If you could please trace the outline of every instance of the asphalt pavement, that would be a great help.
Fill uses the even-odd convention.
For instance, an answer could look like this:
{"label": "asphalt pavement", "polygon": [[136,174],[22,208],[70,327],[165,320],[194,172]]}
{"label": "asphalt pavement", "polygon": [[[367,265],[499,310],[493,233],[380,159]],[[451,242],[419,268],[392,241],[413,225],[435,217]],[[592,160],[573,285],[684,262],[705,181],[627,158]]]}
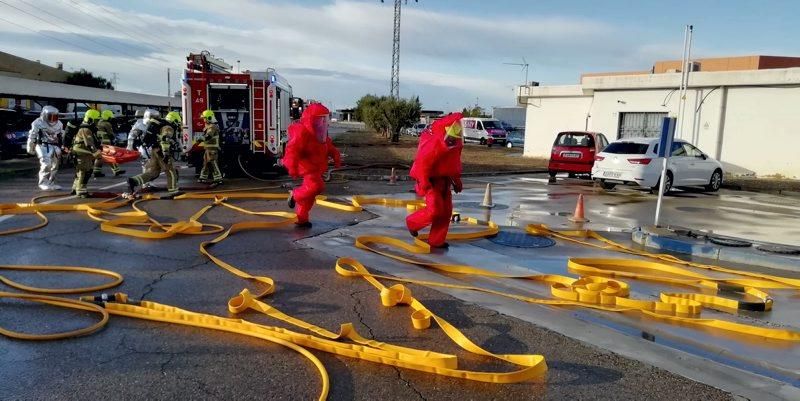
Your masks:
{"label": "asphalt pavement", "polygon": [[[88,337],[52,342],[22,342],[0,337],[0,400],[56,400],[114,398],[121,399],[316,399],[320,386],[317,374],[307,361],[288,349],[255,339],[205,330],[113,316],[107,328]],[[550,369],[544,383],[488,384],[448,378],[315,352],[330,372],[332,383],[330,399],[459,399],[674,399],[679,391],[682,399],[710,400],[731,398],[728,393],[532,324],[424,287],[414,286],[414,295],[476,342],[495,353],[538,353],[544,355]],[[503,370],[509,368],[461,351],[437,328],[417,332],[410,326],[408,308],[382,308],[376,291],[362,280],[344,278],[333,272],[335,257],[326,249],[312,249],[306,241],[375,219],[371,212],[343,213],[316,207],[311,215],[315,226],[307,231],[288,228],[240,233],[212,249],[215,254],[253,274],[266,275],[276,279],[278,290],[267,301],[287,313],[332,330],[349,321],[365,336],[402,345],[458,354],[466,368]],[[84,265],[109,269],[123,274],[126,282],[118,289],[136,299],[149,300],[227,317],[226,301],[249,284],[217,267],[198,252],[198,244],[209,237],[182,236],[160,241],[134,239],[100,232],[97,222],[80,213],[51,213],[49,225],[34,232],[0,237],[0,258],[4,264]],[[71,328],[94,321],[90,315],[4,300],[0,309],[2,327],[43,333]],[[143,205],[154,217],[166,222],[187,218],[209,201],[163,201],[148,202]],[[33,177],[17,177],[0,182],[0,203],[24,202],[39,194]],[[337,196],[409,191],[408,184],[393,187],[382,183],[349,182],[329,184],[329,193]],[[78,279],[65,275],[1,273],[32,285],[55,286],[78,284]],[[216,207],[202,221],[227,226],[234,222],[259,218]],[[259,210],[288,210],[283,202],[235,201],[237,205]],[[103,178],[90,182],[93,188],[120,192],[123,178]],[[33,216],[0,217],[0,230],[34,223]],[[229,180],[221,190],[270,185],[245,180]],[[270,325],[279,323],[248,312],[241,317]],[[65,171],[58,180],[67,188],[70,178]],[[78,202],[66,196],[61,202]],[[181,184],[192,186],[188,177]],[[267,192],[286,191],[276,187]]]}

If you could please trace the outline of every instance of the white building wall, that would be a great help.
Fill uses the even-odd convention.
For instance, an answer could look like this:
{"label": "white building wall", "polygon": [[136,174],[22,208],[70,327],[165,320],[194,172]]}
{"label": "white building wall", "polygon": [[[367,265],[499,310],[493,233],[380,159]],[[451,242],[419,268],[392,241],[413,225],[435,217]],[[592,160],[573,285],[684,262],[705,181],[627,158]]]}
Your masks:
{"label": "white building wall", "polygon": [[[741,82],[735,82],[736,86],[714,86],[688,89],[685,118],[676,131],[677,136],[694,144],[711,156],[722,161],[728,171],[736,173],[754,172],[760,176],[779,174],[800,179],[800,86],[773,86],[766,83],[745,87]],[[601,132],[614,141],[618,135],[620,112],[666,112],[678,116],[679,93],[668,88],[624,89],[597,87],[587,89],[578,85],[566,87],[548,87],[530,88],[530,94],[521,91],[521,100],[527,103],[526,137],[524,155],[534,157],[548,157],[555,136],[559,131],[584,130],[589,112],[588,130]],[[560,96],[567,93],[580,93],[585,90],[586,96]],[[746,74],[748,81],[759,74]],[[770,71],[767,75],[781,75],[776,71]]]}
{"label": "white building wall", "polygon": [[584,130],[586,119],[592,100],[592,96],[582,96],[580,97],[562,97],[531,99],[527,107],[524,149],[523,156],[532,157],[549,157],[553,143],[558,132],[573,130]]}
{"label": "white building wall", "polygon": [[721,159],[726,162],[755,171],[759,175],[772,175],[777,174],[800,179],[800,88],[766,88],[750,87],[748,88],[730,88],[728,92],[725,125],[725,133],[722,139]]}

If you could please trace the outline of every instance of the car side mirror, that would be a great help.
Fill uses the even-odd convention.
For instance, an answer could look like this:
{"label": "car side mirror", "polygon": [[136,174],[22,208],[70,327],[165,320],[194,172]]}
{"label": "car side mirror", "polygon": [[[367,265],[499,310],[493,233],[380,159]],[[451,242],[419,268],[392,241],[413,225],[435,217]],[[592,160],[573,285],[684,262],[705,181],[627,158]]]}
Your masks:
{"label": "car side mirror", "polygon": [[706,154],[702,153],[700,157],[703,160],[707,160],[708,158],[708,156]]}

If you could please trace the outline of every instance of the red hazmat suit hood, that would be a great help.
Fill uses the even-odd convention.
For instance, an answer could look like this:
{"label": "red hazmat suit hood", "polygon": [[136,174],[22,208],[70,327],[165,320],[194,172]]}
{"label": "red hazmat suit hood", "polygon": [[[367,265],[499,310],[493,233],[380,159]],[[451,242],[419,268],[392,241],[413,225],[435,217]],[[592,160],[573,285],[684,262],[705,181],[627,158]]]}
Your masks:
{"label": "red hazmat suit hood", "polygon": [[431,177],[439,177],[460,178],[462,169],[461,160],[461,154],[463,147],[463,137],[455,142],[453,147],[449,147],[444,143],[449,127],[459,122],[462,117],[462,113],[451,113],[434,122],[429,129],[423,132],[420,137],[417,153],[409,175],[425,186]]}
{"label": "red hazmat suit hood", "polygon": [[324,143],[328,137],[327,126],[327,119],[331,112],[325,106],[320,103],[313,103],[304,110],[301,118],[301,122],[308,131],[312,132],[320,143]]}
{"label": "red hazmat suit hood", "polygon": [[462,113],[451,113],[437,120],[431,125],[430,129],[434,136],[438,138],[444,138],[447,128],[462,119]]}
{"label": "red hazmat suit hood", "polygon": [[283,163],[292,177],[311,175],[319,176],[327,170],[329,157],[334,159],[334,163],[337,167],[341,165],[340,155],[327,134],[328,117],[330,112],[323,104],[315,103],[308,106],[304,111],[300,120],[290,125],[288,129],[289,137],[284,156]]}

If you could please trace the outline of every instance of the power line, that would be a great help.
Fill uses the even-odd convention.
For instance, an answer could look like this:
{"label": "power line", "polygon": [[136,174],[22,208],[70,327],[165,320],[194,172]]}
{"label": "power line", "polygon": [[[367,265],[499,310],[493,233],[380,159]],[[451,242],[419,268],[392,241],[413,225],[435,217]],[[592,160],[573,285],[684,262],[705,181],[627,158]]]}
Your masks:
{"label": "power line", "polygon": [[[117,17],[113,11],[102,6],[95,6],[105,11],[113,18],[122,24],[118,26],[114,26],[101,19],[97,19],[97,20],[116,31],[119,31],[124,29],[126,36],[138,42],[144,39],[145,43],[152,41],[156,41],[161,43],[176,50],[181,50],[174,47],[168,43],[153,35],[153,36],[146,32],[141,32],[134,30],[130,30],[125,26],[126,22]],[[67,0],[71,3],[75,5],[77,10],[88,15],[92,15],[83,9],[84,4],[74,0]],[[154,50],[160,50],[155,47],[148,44],[149,47]],[[147,23],[134,15],[131,16],[138,19],[143,22]],[[134,38],[136,35],[138,39]]]}
{"label": "power line", "polygon": [[[11,5],[1,0],[0,3],[4,4],[26,14],[60,29],[79,36],[84,39],[126,56],[136,58],[136,56],[121,50],[112,47],[92,38],[67,28],[59,24],[53,23],[31,13]],[[29,3],[23,0],[19,0],[23,3],[35,9],[53,17],[59,20],[59,17],[47,11]]]}
{"label": "power line", "polygon": [[[153,35],[151,37],[150,33],[146,31],[143,33],[170,48],[180,51],[184,51],[186,49],[176,47],[158,37],[159,36]],[[109,13],[111,17],[124,24],[125,22],[117,16],[117,11],[113,9],[110,9],[104,6],[99,5],[100,8]],[[131,14],[130,16],[136,19],[145,24],[150,23],[140,17],[136,14]],[[166,33],[162,31],[156,26],[154,29],[163,35],[166,35]]]}
{"label": "power line", "polygon": [[89,49],[74,43],[67,42],[58,38],[19,24],[0,17],[0,20],[18,27],[29,30],[34,33],[41,35],[65,44],[71,46],[90,52],[91,54],[94,50]]}
{"label": "power line", "polygon": [[[44,19],[32,13],[9,4],[2,0],[0,0],[1,3],[38,20],[65,31],[80,36],[80,37],[128,57],[132,58],[134,60],[128,60],[129,63],[145,68],[156,70],[162,70],[163,67],[158,67],[151,65],[143,64],[136,61],[139,57],[123,51],[116,49],[85,35],[78,33],[59,24],[54,23]],[[91,54],[98,53],[97,49],[91,49],[47,35],[35,30],[25,27],[28,29],[58,41],[84,50]],[[43,11],[52,16],[52,14],[33,6],[36,10]],[[19,24],[11,23],[15,25],[20,26]]]}
{"label": "power line", "polygon": [[[138,39],[131,35],[131,32],[135,35],[137,35],[135,32],[131,31],[124,29],[124,33],[122,26],[115,26],[110,24],[101,18],[97,18],[88,11],[84,10],[82,4],[72,0],[62,0],[66,5],[67,1],[68,1],[76,6],[73,9],[87,16],[113,30],[111,32],[118,32],[123,34],[135,42],[140,43],[143,37],[139,36]],[[149,47],[151,51],[158,51],[157,48],[149,44],[145,41],[143,46]]]}

